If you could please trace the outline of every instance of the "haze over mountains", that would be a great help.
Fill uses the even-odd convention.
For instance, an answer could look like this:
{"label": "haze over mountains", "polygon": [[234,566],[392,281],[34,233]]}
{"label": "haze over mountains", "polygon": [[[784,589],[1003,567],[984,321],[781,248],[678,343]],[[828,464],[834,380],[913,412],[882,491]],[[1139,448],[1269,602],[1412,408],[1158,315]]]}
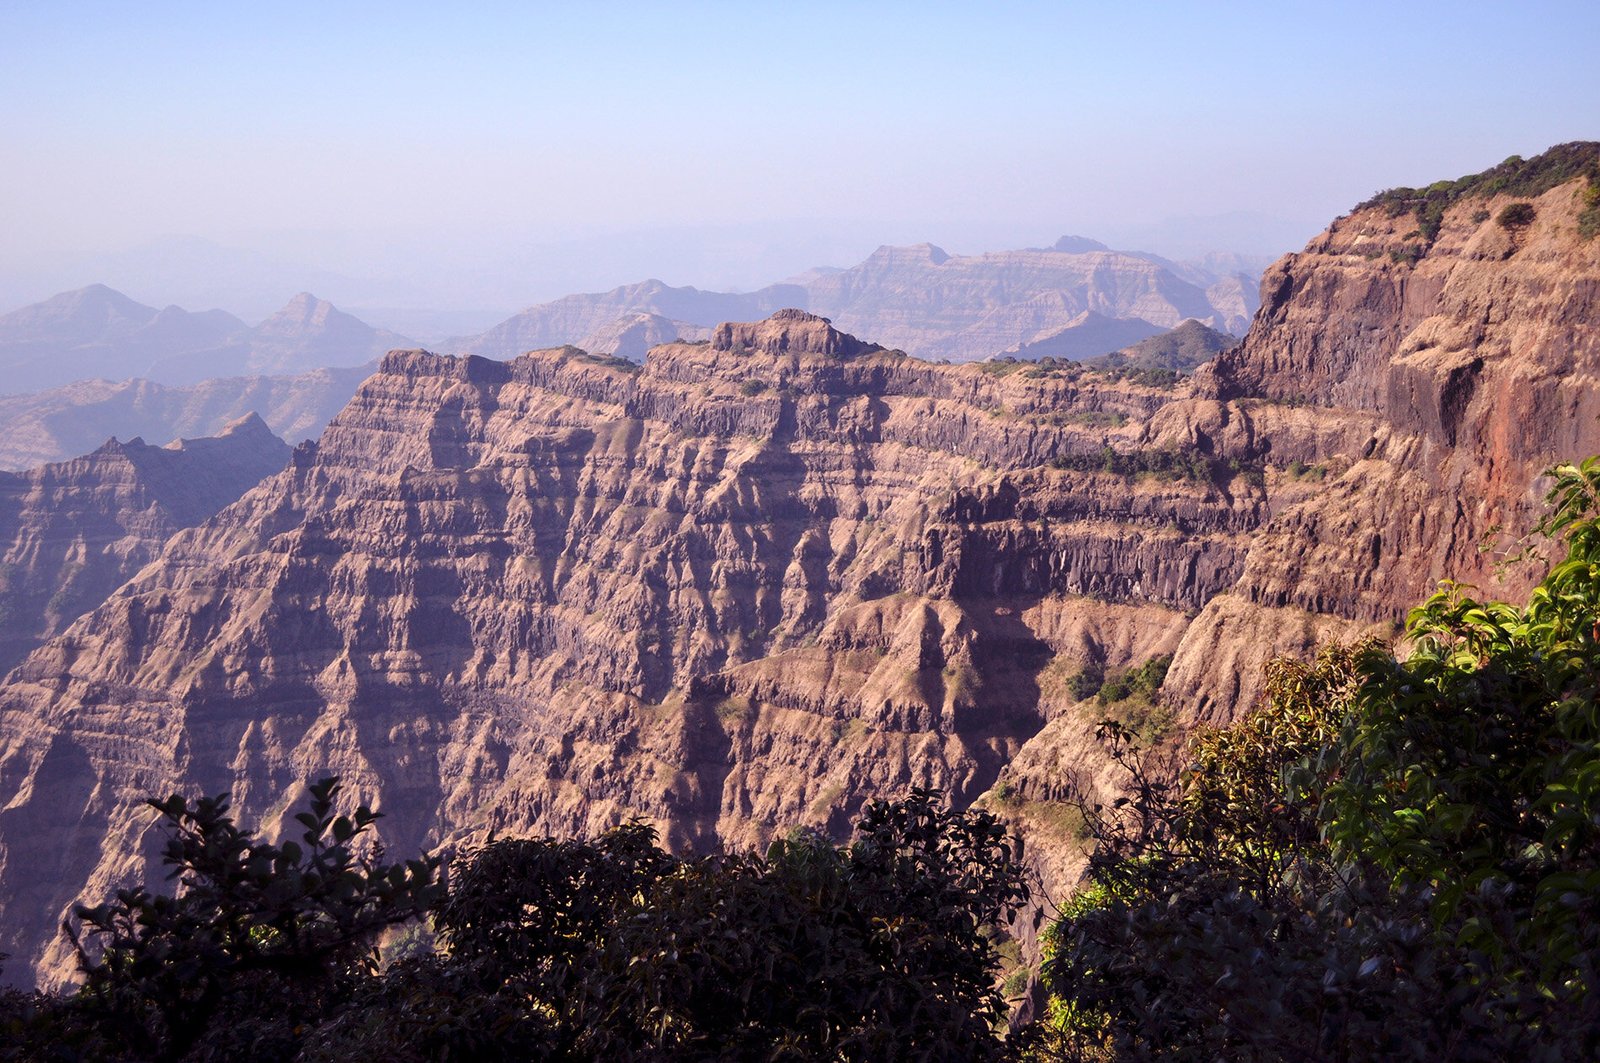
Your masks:
{"label": "haze over mountains", "polygon": [[1227,333],[1242,334],[1257,305],[1256,282],[1261,264],[1234,255],[1181,264],[1147,254],[1114,251],[1095,241],[1069,235],[1050,247],[954,256],[931,244],[881,248],[851,269],[821,269],[748,293],[709,292],[652,280],[595,294],[574,295],[530,308],[485,333],[444,345],[446,350],[503,359],[531,350],[571,343],[589,350],[606,350],[592,342],[625,320],[649,314],[659,335],[677,327],[685,339],[722,321],[755,319],[789,306],[830,318],[840,328],[928,360],[971,361],[1041,343],[1041,352],[1079,358],[1109,352],[1193,318]]}
{"label": "haze over mountains", "polygon": [[[1179,264],[1149,254],[1112,251],[1095,240],[1069,236],[1048,247],[955,257],[930,244],[882,248],[852,269],[819,268],[750,293],[713,292],[651,280],[529,307],[485,332],[440,343],[437,350],[506,359],[534,349],[569,345],[639,361],[657,343],[705,339],[721,321],[756,319],[790,306],[835,318],[837,324],[924,358],[961,361],[998,356],[1087,358],[1112,352],[1193,319],[1224,332],[1241,333],[1256,304],[1256,278],[1264,262],[1222,253]],[[102,285],[90,285],[0,317],[0,468],[21,469],[87,452],[110,436],[156,440],[213,434],[244,413],[258,412],[273,431],[292,442],[313,437],[351,394],[379,354],[415,344],[304,292],[254,327],[223,311],[155,310]]]}
{"label": "haze over mountains", "polygon": [[220,310],[193,312],[173,305],[157,311],[102,285],[92,285],[0,316],[0,395],[47,389],[79,380],[142,378],[165,384],[186,384],[217,377],[294,373],[318,368],[358,365],[372,360],[387,350],[410,344],[404,337],[369,326],[307,293],[299,293],[275,314],[253,327]]}
{"label": "haze over mountains", "polygon": [[240,418],[257,413],[275,435],[294,444],[317,436],[375,366],[370,364],[345,368],[320,369],[289,376],[222,377],[188,385],[165,385],[142,379],[80,381],[36,393],[0,396],[0,469],[22,470],[88,453],[110,437],[125,440],[137,437],[157,442],[216,435]]}
{"label": "haze over mountains", "polygon": [[[749,293],[707,291],[649,280],[594,294],[577,294],[528,308],[487,331],[438,344],[441,351],[508,358],[533,349],[567,344],[637,358],[652,343],[697,336],[722,321],[758,318],[786,306],[805,309],[919,357],[967,361],[1045,341],[1089,355],[1105,353],[1193,318],[1227,333],[1241,334],[1256,306],[1256,280],[1265,262],[1228,254],[1180,264],[1147,254],[1115,251],[1084,237],[1063,237],[1055,246],[954,257],[932,244],[881,248],[851,269],[820,268]],[[83,379],[140,377],[164,384],[185,384],[216,377],[290,373],[365,363],[388,350],[415,344],[401,335],[371,326],[304,291],[255,327],[219,310],[153,309],[97,283],[0,316],[0,370],[4,370],[3,394],[37,390]],[[1108,320],[1128,323],[1108,330]]]}

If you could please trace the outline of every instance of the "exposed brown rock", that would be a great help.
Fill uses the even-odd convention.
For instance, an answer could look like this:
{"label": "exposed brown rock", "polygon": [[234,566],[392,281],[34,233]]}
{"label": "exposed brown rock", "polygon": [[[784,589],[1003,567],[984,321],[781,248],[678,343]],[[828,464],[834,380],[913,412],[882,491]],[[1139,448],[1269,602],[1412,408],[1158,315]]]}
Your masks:
{"label": "exposed brown rock", "polygon": [[232,424],[219,437],[181,440],[167,447],[153,447],[136,438],[126,443],[112,439],[87,456],[21,473],[0,473],[0,673],[10,669],[34,647],[104,601],[111,592],[156,557],[171,534],[207,519],[286,463],[290,449],[257,417],[250,415]]}
{"label": "exposed brown rock", "polygon": [[[561,348],[503,363],[396,351],[291,467],[203,526],[173,538],[161,560],[27,661],[0,695],[0,778],[16,780],[0,812],[0,878],[9,947],[59,973],[48,929],[72,899],[141,872],[139,797],[172,785],[233,790],[246,814],[275,822],[308,776],[334,770],[387,811],[386,838],[396,848],[438,847],[489,829],[587,833],[636,814],[655,821],[673,845],[754,845],[792,823],[841,827],[866,798],[918,782],[972,801],[1061,706],[1036,679],[1056,655],[1123,666],[1149,642],[1127,632],[1142,611],[1171,644],[1188,612],[1236,581],[1264,496],[1241,481],[1163,483],[1049,468],[1050,460],[1137,444],[1135,424],[1115,430],[1051,420],[1045,413],[1080,407],[1147,416],[1167,395],[1093,376],[1041,378],[929,365],[855,341],[806,313],[722,330],[720,342],[657,347],[643,369]],[[71,814],[78,843],[39,852],[59,816]]]}

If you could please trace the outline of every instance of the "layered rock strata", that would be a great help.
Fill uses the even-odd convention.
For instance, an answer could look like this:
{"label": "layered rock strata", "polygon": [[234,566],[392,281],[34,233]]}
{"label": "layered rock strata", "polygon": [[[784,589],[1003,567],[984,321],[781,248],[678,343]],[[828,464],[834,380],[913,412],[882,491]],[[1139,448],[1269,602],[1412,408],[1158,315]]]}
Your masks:
{"label": "layered rock strata", "polygon": [[485,830],[587,834],[634,815],[651,819],[673,846],[757,845],[794,824],[842,827],[868,797],[914,784],[940,786],[967,803],[1053,718],[1074,713],[1058,660],[1126,664],[1174,647],[1188,615],[1235,582],[1267,500],[1244,476],[1135,482],[1096,469],[1106,445],[1127,450],[1168,393],[1086,374],[1047,376],[934,366],[860,342],[812,316],[790,311],[755,325],[724,325],[708,343],[656,347],[644,368],[563,348],[504,362],[393,352],[316,442],[297,449],[289,467],[207,523],[173,538],[160,560],[17,669],[0,695],[0,897],[5,897],[5,948],[59,973],[63,957],[48,933],[70,901],[142,873],[150,821],[136,810],[142,795],[179,785],[234,792],[243,813],[275,824],[309,777],[332,770],[385,812],[386,843],[398,851],[442,846]]}
{"label": "layered rock strata", "polygon": [[231,424],[218,437],[181,440],[167,447],[151,446],[136,438],[124,443],[113,439],[86,456],[20,473],[0,473],[0,670],[9,670],[39,643],[65,629],[73,620],[99,605],[115,589],[157,557],[166,541],[178,530],[200,524],[285,465],[291,450],[257,417],[251,415]]}

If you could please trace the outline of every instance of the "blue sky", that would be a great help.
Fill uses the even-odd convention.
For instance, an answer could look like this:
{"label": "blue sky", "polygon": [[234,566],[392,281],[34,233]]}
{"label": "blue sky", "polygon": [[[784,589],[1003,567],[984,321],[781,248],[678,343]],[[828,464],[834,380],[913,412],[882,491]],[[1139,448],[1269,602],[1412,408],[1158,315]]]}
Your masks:
{"label": "blue sky", "polygon": [[[963,252],[1047,241],[1070,230],[1183,254],[1199,219],[1234,218],[1241,250],[1284,250],[1378,188],[1458,175],[1568,139],[1600,138],[1600,3],[1090,4],[478,4],[464,11],[418,4],[51,4],[2,0],[0,10],[0,162],[7,218],[0,270],[110,253],[179,233],[347,273],[378,270],[397,256],[435,255],[440,272],[486,270],[518,249],[636,245],[603,268],[659,274],[675,282],[739,283],[738,247],[747,247],[752,284],[788,259],[794,271],[827,260],[846,265],[878,244],[926,238]],[[697,232],[730,247],[721,260],[695,254]],[[600,268],[574,264],[572,288],[591,282]]]}

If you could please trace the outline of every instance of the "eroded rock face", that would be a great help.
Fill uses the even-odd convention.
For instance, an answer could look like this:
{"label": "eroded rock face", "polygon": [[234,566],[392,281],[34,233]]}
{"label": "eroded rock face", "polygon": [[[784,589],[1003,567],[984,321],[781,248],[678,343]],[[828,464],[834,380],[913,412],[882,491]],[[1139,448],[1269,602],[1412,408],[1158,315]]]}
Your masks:
{"label": "eroded rock face", "polygon": [[[1542,574],[1539,564],[1501,565],[1542,510],[1545,467],[1600,452],[1600,241],[1577,235],[1584,181],[1559,185],[1535,198],[1535,223],[1511,230],[1493,220],[1513,196],[1467,197],[1447,210],[1437,236],[1424,250],[1413,215],[1372,207],[1339,219],[1301,253],[1284,257],[1264,277],[1262,309],[1245,341],[1200,372],[1200,389],[1227,402],[1182,401],[1161,412],[1152,424],[1168,438],[1218,439],[1231,452],[1265,459],[1273,518],[1255,538],[1231,601],[1213,603],[1185,637],[1168,695],[1203,715],[1228,714],[1233,704],[1215,693],[1212,660],[1249,628],[1262,654],[1301,648],[1306,614],[1345,621],[1344,628],[1391,625],[1446,577],[1474,584],[1495,598],[1519,595]],[[1293,479],[1282,472],[1295,461],[1326,477]]]}
{"label": "eroded rock face", "polygon": [[[995,806],[1017,821],[1050,895],[1061,898],[1080,866],[1081,838],[1065,799],[1073,782],[1105,792],[1116,780],[1092,734],[1099,707],[1075,700],[1075,673],[1176,653],[1164,697],[1180,724],[1226,721],[1251,701],[1266,657],[1365,629],[1383,633],[1443,575],[1488,576],[1479,544],[1530,523],[1545,463],[1600,450],[1594,323],[1600,244],[1574,234],[1575,184],[1540,198],[1537,224],[1503,247],[1470,201],[1448,213],[1431,251],[1394,262],[1384,251],[1409,222],[1361,211],[1273,269],[1265,305],[1245,343],[1174,392],[1087,372],[928,364],[854,339],[800,311],[718,328],[710,342],[657,346],[642,368],[563,347],[503,362],[396,351],[289,467],[204,524],[173,537],[159,560],[25,661],[0,692],[0,947],[49,979],[66,970],[52,930],[71,900],[149,874],[144,794],[176,788],[233,791],[245,816],[275,830],[309,778],[333,771],[378,808],[391,852],[452,846],[487,832],[589,834],[634,815],[649,819],[675,847],[753,846],[796,824],[842,831],[865,800],[924,784]],[[1176,480],[1101,471],[1105,448],[1125,458],[1176,449],[1205,474]]]}
{"label": "eroded rock face", "polygon": [[219,437],[183,440],[166,447],[151,446],[136,438],[125,444],[113,439],[86,456],[20,473],[0,473],[0,671],[7,671],[36,646],[94,607],[155,557],[174,532],[206,520],[285,464],[291,450],[252,414],[227,427]]}
{"label": "eroded rock face", "polygon": [[[0,879],[6,947],[50,974],[63,968],[50,932],[70,901],[145,872],[143,795],[179,785],[233,791],[244,814],[274,824],[311,776],[333,771],[386,813],[385,840],[395,852],[452,844],[485,830],[587,834],[634,815],[651,819],[674,846],[757,845],[794,824],[843,828],[867,798],[920,783],[971,802],[1050,720],[1075,713],[1064,686],[1068,661],[1128,663],[1175,645],[1186,615],[1235,582],[1266,499],[1243,481],[1168,483],[1052,468],[1051,460],[1098,454],[1111,438],[1126,448],[1168,393],[1088,376],[1050,378],[930,365],[857,341],[808,314],[721,328],[711,343],[659,346],[643,369],[561,348],[505,362],[393,352],[313,446],[212,521],[172,539],[160,561],[22,664],[0,695]],[[1096,427],[1055,416],[1067,408],[1118,413],[1121,428]]]}

